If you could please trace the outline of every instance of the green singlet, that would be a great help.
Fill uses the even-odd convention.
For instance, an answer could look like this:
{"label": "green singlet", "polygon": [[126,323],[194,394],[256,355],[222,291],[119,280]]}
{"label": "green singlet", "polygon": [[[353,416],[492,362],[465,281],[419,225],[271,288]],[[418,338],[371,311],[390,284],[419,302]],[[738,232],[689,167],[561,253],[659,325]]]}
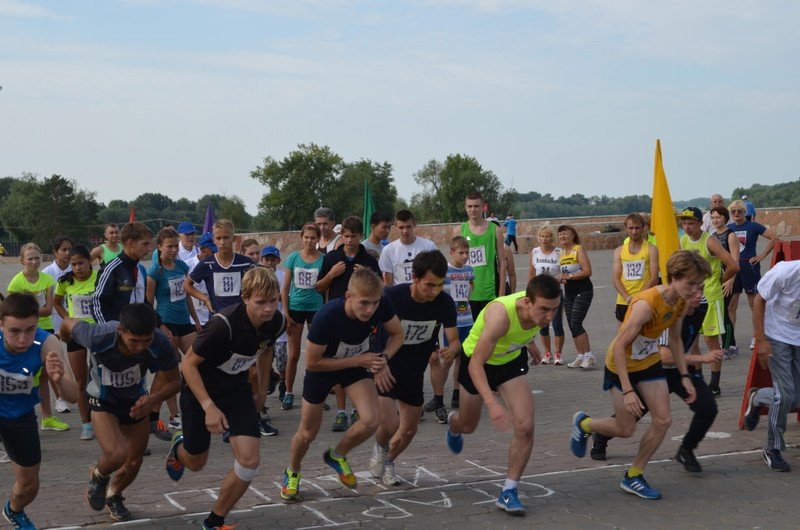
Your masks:
{"label": "green singlet", "polygon": [[103,251],[102,263],[109,263],[121,253],[122,249],[122,245],[118,243],[119,247],[119,250],[115,252],[109,249],[105,243],[100,245]]}
{"label": "green singlet", "polygon": [[510,323],[508,331],[499,339],[487,364],[492,365],[501,365],[509,363],[519,356],[523,347],[539,334],[540,327],[536,326],[530,329],[522,328],[516,310],[516,301],[526,295],[524,291],[497,298],[488,304],[480,313],[463,345],[466,356],[471,357],[480,336],[483,332],[485,325],[485,312],[492,304],[499,303],[503,305],[508,315]]}
{"label": "green singlet", "polygon": [[469,221],[461,224],[461,233],[469,241],[469,257],[468,264],[472,266],[474,275],[474,287],[468,300],[477,301],[484,301],[493,300],[497,294],[497,273],[495,266],[497,258],[496,237],[497,226],[489,221],[487,229],[482,235],[476,235],[469,229]]}

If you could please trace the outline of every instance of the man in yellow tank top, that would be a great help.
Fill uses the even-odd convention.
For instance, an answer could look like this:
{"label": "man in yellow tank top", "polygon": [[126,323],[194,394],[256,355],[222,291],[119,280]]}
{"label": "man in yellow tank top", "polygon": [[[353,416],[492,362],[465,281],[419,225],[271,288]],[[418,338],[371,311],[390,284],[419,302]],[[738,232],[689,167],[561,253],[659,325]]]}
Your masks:
{"label": "man in yellow tank top", "polygon": [[617,320],[621,323],[634,295],[658,284],[659,262],[657,247],[645,240],[644,234],[645,221],[639,213],[631,213],[626,217],[624,222],[628,236],[627,240],[614,251],[612,280],[617,293],[615,313]]}
{"label": "man in yellow tank top", "polygon": [[604,390],[610,390],[615,413],[613,417],[593,419],[581,410],[574,415],[570,443],[572,452],[579,458],[585,456],[588,436],[593,432],[612,437],[631,437],[634,433],[637,419],[642,415],[644,407],[640,395],[651,412],[652,422],[641,439],[636,457],[620,483],[620,489],[646,499],[659,499],[662,493],[649,486],[643,475],[647,463],[663,441],[671,422],[669,395],[659,352],[659,338],[664,330],[669,330],[669,343],[674,362],[681,375],[681,381],[687,395],[685,401],[692,404],[697,394],[688,371],[681,344],[681,328],[688,301],[702,293],[704,279],[712,273],[708,263],[696,252],[682,250],[674,253],[667,263],[667,284],[653,287],[634,296],[619,331],[609,347],[605,363]]}
{"label": "man in yellow tank top", "polygon": [[[481,408],[485,404],[492,422],[499,431],[514,430],[509,452],[508,475],[499,497],[494,505],[512,515],[523,515],[526,509],[518,499],[517,486],[530,457],[533,446],[533,431],[534,413],[532,392],[526,376],[528,370],[527,357],[522,349],[527,346],[532,357],[531,364],[540,364],[541,357],[533,342],[542,327],[549,325],[560,303],[560,284],[553,276],[538,275],[529,282],[526,291],[498,298],[488,304],[480,313],[468,337],[464,342],[458,378],[462,388],[459,411],[450,413],[448,418],[447,445],[453,453],[458,454],[463,450],[463,434],[473,433],[480,420]],[[498,400],[495,392],[499,393],[505,405]]]}

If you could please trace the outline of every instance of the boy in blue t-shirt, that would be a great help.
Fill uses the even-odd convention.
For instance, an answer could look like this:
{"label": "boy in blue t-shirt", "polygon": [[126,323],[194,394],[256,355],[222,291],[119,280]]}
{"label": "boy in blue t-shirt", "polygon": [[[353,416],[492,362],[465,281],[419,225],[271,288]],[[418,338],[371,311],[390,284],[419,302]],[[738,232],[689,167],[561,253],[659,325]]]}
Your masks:
{"label": "boy in blue t-shirt", "polygon": [[[464,236],[454,236],[450,243],[451,259],[445,279],[445,291],[449,293],[455,302],[457,317],[456,325],[458,330],[459,340],[463,343],[470,331],[474,323],[469,303],[469,297],[473,289],[474,275],[472,267],[467,264],[469,257],[469,243]],[[442,360],[432,357],[429,363],[431,384],[435,395],[424,407],[425,412],[435,412],[438,420],[442,423],[446,422],[447,412],[443,402],[444,386],[450,369],[455,360],[455,368],[453,372],[453,391],[451,399],[451,407],[457,409],[459,405],[459,385],[456,379],[460,362],[460,356],[456,354],[455,359],[446,359]],[[448,344],[446,336],[444,338],[444,346]]]}

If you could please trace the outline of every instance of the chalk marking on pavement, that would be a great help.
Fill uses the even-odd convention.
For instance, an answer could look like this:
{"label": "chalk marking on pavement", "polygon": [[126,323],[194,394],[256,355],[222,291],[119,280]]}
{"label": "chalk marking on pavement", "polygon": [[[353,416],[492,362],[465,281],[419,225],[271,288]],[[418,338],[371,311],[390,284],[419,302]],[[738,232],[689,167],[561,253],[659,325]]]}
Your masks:
{"label": "chalk marking on pavement", "polygon": [[449,481],[440,477],[426,468],[422,466],[416,466],[415,478],[412,484],[415,488],[417,486],[421,477],[423,473],[439,481],[447,483]]}
{"label": "chalk marking on pavement", "polygon": [[[493,474],[497,476],[504,474],[486,467],[469,460],[464,461],[477,468]],[[457,474],[461,477],[462,471],[466,472],[467,471],[474,471],[471,469],[467,469],[465,470],[460,470]]]}
{"label": "chalk marking on pavement", "polygon": [[322,520],[328,524],[322,525],[318,525],[306,527],[299,528],[298,530],[304,530],[313,528],[326,527],[334,527],[352,524],[358,523],[355,521],[349,521],[341,523],[338,523],[332,520],[325,516],[322,512],[311,507],[306,505],[301,505],[301,507],[312,513]]}
{"label": "chalk marking on pavement", "polygon": [[410,503],[415,504],[429,506],[436,506],[446,508],[452,508],[452,502],[445,492],[440,492],[443,500],[439,500],[430,502],[419,501],[410,499],[400,498],[396,499],[397,501],[401,501]]}
{"label": "chalk marking on pavement", "polygon": [[[413,517],[413,514],[398,506],[382,499],[375,499],[383,506],[373,506],[361,512],[365,516],[382,519],[401,519],[409,517]],[[400,513],[395,516],[388,515],[384,515],[383,512],[388,512],[388,510],[394,510]],[[376,511],[376,514],[371,513]]]}

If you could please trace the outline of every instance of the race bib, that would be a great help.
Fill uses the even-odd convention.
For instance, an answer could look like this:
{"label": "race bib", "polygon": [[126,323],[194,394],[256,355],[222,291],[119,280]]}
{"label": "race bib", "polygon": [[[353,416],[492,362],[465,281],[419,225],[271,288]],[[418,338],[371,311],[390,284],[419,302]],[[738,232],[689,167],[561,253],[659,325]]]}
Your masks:
{"label": "race bib", "polygon": [[800,300],[796,300],[790,305],[789,312],[789,316],[788,320],[790,324],[800,326]]}
{"label": "race bib", "polygon": [[735,231],[736,236],[740,246],[740,253],[744,250],[747,243],[747,232],[748,231],[745,230],[741,231]]}
{"label": "race bib", "polygon": [[470,247],[469,252],[469,257],[468,264],[474,267],[479,266],[487,266],[487,261],[486,250],[485,246],[477,246],[475,247]]}
{"label": "race bib", "polygon": [[436,320],[424,321],[401,320],[401,325],[404,331],[404,345],[414,345],[429,341],[431,339],[436,328]]}
{"label": "race bib", "polygon": [[240,295],[241,283],[241,276],[239,273],[223,272],[213,272],[214,288],[214,292],[216,296],[236,296]]}
{"label": "race bib", "polygon": [[0,394],[30,394],[33,387],[33,375],[27,375],[7,372],[7,371],[0,369]]}
{"label": "race bib", "polygon": [[71,299],[72,303],[73,317],[80,319],[93,317],[92,311],[93,297],[92,295],[73,295]]}
{"label": "race bib", "polygon": [[369,351],[369,347],[370,337],[367,337],[362,343],[353,345],[342,342],[339,343],[336,353],[334,357],[340,359],[362,354],[363,353]]}
{"label": "race bib", "polygon": [[168,281],[169,290],[170,294],[170,302],[176,302],[181,300],[185,300],[186,296],[184,289],[184,278],[180,277],[176,277],[169,280]]}
{"label": "race bib", "polygon": [[295,268],[294,271],[294,283],[297,288],[302,289],[314,289],[317,281],[319,270],[315,269]]}
{"label": "race bib", "polygon": [[227,361],[218,366],[218,369],[230,375],[234,375],[247,370],[257,361],[258,355],[249,356],[233,353]]}
{"label": "race bib", "polygon": [[452,281],[450,284],[450,294],[454,301],[461,302],[468,301],[470,292],[470,285],[468,281]]}
{"label": "race bib", "polygon": [[142,375],[141,370],[139,366],[133,366],[125,370],[118,372],[113,371],[101,364],[101,383],[105,386],[117,388],[121,388],[133,386],[137,384],[141,381]]}
{"label": "race bib", "polygon": [[635,261],[622,261],[623,269],[623,279],[628,280],[640,280],[644,277],[645,262],[642,260]]}
{"label": "race bib", "polygon": [[658,353],[659,347],[658,338],[650,338],[638,335],[631,346],[631,360],[642,360],[655,353]]}

